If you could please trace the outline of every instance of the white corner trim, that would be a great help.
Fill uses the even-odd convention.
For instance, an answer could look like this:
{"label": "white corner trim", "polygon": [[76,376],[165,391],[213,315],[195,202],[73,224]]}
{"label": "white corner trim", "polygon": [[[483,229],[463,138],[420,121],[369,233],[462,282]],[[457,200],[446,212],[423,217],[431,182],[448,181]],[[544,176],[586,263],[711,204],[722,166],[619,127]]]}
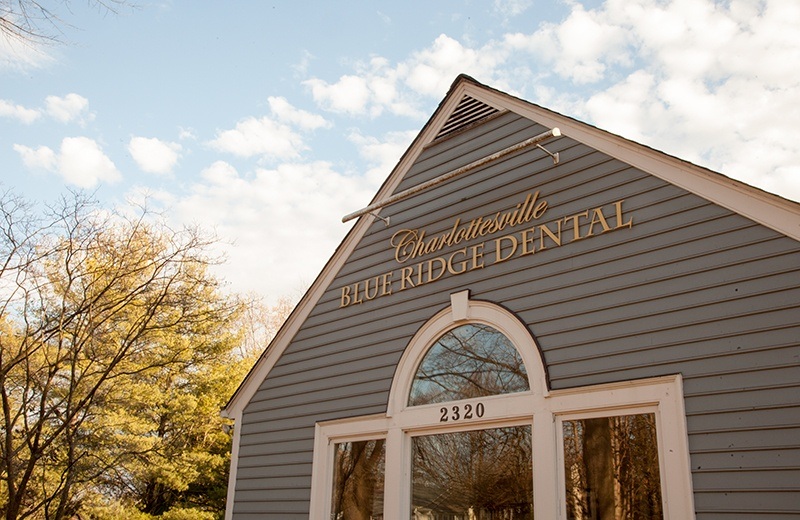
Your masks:
{"label": "white corner trim", "polygon": [[232,520],[233,516],[233,512],[238,464],[241,433],[241,412],[232,417],[228,415],[234,422],[234,428],[232,440],[229,473],[225,507],[225,520]]}

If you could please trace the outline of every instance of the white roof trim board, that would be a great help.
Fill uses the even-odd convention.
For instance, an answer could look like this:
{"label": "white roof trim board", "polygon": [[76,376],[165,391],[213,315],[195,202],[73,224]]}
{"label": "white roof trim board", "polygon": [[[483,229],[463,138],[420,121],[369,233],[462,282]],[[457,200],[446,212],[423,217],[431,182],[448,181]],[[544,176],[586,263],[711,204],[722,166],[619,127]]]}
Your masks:
{"label": "white roof trim board", "polygon": [[[445,98],[389,176],[372,202],[391,196],[408,170],[424,148],[434,140],[458,131],[498,112],[511,111],[549,128],[558,127],[563,135],[568,137],[737,213],[796,240],[800,240],[800,204],[791,201],[613,134],[488,87],[462,74],[455,81]],[[345,238],[273,340],[232,397],[223,411],[224,416],[239,419],[243,410],[273,367],[376,217],[371,214],[360,218]],[[478,108],[478,112],[463,121],[458,119],[465,106]]]}

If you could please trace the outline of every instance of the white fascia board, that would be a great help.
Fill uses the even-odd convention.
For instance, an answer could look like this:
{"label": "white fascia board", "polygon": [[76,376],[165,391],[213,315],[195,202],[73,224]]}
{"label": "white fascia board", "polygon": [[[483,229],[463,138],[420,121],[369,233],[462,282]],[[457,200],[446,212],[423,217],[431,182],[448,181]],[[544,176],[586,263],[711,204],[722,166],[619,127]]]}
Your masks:
{"label": "white fascia board", "polygon": [[632,141],[503,93],[471,83],[465,90],[470,96],[496,107],[503,107],[550,128],[558,127],[564,135],[639,169],[715,203],[796,240],[800,240],[800,204],[762,190]]}

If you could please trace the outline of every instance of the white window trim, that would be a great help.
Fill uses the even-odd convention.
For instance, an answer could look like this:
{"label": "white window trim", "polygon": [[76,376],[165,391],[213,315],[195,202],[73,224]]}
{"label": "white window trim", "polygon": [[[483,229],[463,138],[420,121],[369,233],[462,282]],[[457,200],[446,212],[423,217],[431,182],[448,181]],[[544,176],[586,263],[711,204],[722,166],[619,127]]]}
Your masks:
{"label": "white window trim", "polygon": [[[326,520],[330,518],[334,448],[336,443],[373,439],[386,439],[384,495],[385,520],[408,520],[410,512],[411,437],[419,435],[527,424],[532,424],[534,517],[538,519],[564,519],[565,490],[564,485],[562,422],[569,419],[642,413],[654,413],[656,418],[664,516],[665,520],[683,520],[695,518],[681,375],[551,391],[547,391],[544,368],[536,344],[525,326],[511,313],[497,305],[469,300],[466,292],[453,295],[453,307],[439,313],[426,323],[414,337],[399,363],[391,390],[386,414],[324,422],[316,425],[312,478],[310,519]],[[508,336],[523,357],[531,384],[531,391],[525,392],[413,407],[406,404],[417,366],[428,349],[441,334],[465,322],[484,323],[493,326]],[[486,407],[483,417],[470,420],[442,423],[440,409],[448,407],[469,405],[475,406],[479,401]]]}
{"label": "white window trim", "polygon": [[410,342],[398,364],[390,391],[387,413],[390,417],[407,408],[408,397],[419,363],[434,341],[447,331],[467,322],[490,325],[508,337],[517,349],[525,365],[531,390],[534,395],[546,396],[548,392],[544,366],[539,355],[538,347],[527,328],[517,317],[507,310],[495,304],[469,299],[469,290],[451,294],[451,307],[440,312],[423,325]]}

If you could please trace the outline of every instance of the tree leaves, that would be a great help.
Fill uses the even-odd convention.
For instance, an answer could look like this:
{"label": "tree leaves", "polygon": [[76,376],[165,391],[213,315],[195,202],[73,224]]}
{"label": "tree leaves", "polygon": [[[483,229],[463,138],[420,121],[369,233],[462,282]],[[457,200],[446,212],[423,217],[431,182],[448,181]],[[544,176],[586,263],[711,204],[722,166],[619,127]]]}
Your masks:
{"label": "tree leaves", "polygon": [[128,511],[159,515],[176,508],[187,511],[219,513],[223,509],[230,438],[223,431],[219,410],[247,369],[239,352],[246,301],[221,293],[220,284],[208,271],[216,261],[208,252],[214,241],[195,229],[174,230],[144,210],[134,215],[110,214],[78,194],[65,199],[44,217],[36,216],[24,202],[7,194],[0,199],[0,400],[3,408],[0,441],[0,510],[6,519],[37,518],[71,518],[82,510],[101,518],[105,511]]}

